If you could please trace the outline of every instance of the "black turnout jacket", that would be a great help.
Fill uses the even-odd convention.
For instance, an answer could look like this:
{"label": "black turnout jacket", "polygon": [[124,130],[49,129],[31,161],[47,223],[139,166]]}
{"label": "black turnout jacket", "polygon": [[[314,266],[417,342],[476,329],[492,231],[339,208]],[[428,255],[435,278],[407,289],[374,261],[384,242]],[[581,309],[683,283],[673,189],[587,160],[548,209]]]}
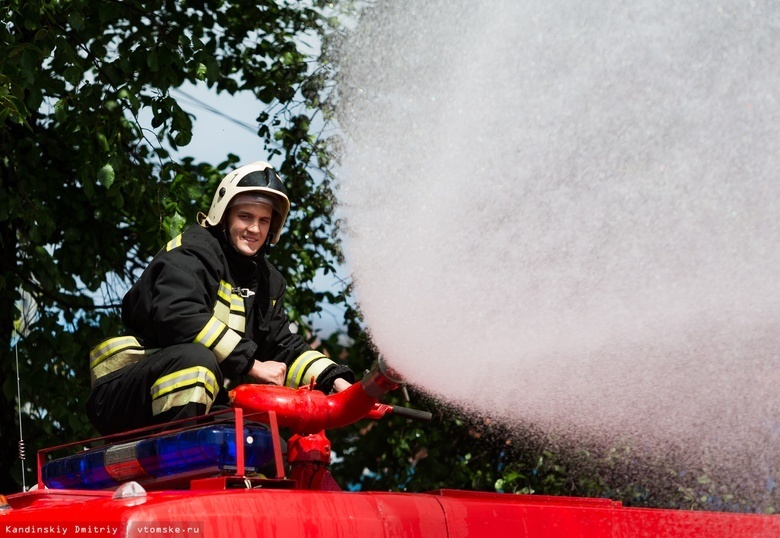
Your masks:
{"label": "black turnout jacket", "polygon": [[290,331],[290,322],[283,303],[286,286],[283,276],[262,254],[251,258],[242,255],[232,247],[220,227],[205,228],[195,224],[173,239],[157,254],[136,283],[125,296],[122,305],[122,319],[130,335],[136,337],[144,348],[160,348],[176,344],[193,342],[200,343],[212,350],[218,358],[223,375],[234,379],[249,371],[255,360],[272,360],[286,363],[288,370],[285,385],[293,387],[307,384],[314,375],[319,390],[329,393],[336,378],[343,377],[352,383],[354,376],[348,368],[335,363],[309,346],[302,336]]}

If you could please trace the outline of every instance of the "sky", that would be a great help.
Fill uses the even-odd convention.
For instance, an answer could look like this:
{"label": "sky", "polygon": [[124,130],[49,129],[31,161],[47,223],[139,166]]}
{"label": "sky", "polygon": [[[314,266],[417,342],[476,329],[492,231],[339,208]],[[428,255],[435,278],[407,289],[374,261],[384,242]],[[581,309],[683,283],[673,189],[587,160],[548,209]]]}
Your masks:
{"label": "sky", "polygon": [[[267,160],[261,141],[254,129],[256,125],[255,118],[259,115],[261,107],[255,96],[248,92],[239,93],[232,96],[226,93],[218,95],[203,85],[185,87],[182,91],[174,91],[175,96],[182,108],[194,116],[193,127],[193,137],[191,143],[182,150],[182,154],[195,157],[196,161],[221,162],[230,152],[239,155],[242,165],[258,160]],[[206,109],[204,105],[213,109],[214,111]]]}

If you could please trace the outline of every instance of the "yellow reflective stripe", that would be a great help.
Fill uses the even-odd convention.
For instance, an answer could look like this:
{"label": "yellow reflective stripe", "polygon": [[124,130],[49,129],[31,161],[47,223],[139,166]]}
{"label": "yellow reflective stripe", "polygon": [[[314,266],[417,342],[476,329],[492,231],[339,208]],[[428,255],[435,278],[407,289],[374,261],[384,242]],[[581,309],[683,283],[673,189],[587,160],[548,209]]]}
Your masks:
{"label": "yellow reflective stripe", "polygon": [[230,310],[233,312],[239,312],[244,314],[245,312],[244,298],[238,294],[231,294],[230,303]]}
{"label": "yellow reflective stripe", "polygon": [[201,344],[210,349],[214,352],[219,362],[222,362],[235,348],[239,343],[241,339],[241,335],[232,330],[222,321],[212,316],[207,324],[196,337],[194,341]]}
{"label": "yellow reflective stripe", "polygon": [[290,366],[287,370],[285,385],[290,387],[297,388],[299,384],[301,375],[307,366],[322,356],[322,354],[313,350],[309,350],[300,355]]}
{"label": "yellow reflective stripe", "polygon": [[109,339],[96,346],[90,353],[90,375],[92,387],[102,377],[139,361],[151,354],[156,352],[160,348],[144,349],[135,337],[124,336]]}
{"label": "yellow reflective stripe", "polygon": [[208,368],[197,366],[168,374],[158,379],[151,388],[152,401],[152,411],[155,416],[172,408],[186,405],[190,403],[199,403],[205,405],[208,412],[216,397],[217,382],[213,373]]}
{"label": "yellow reflective stripe", "polygon": [[220,363],[229,356],[239,343],[241,339],[241,335],[232,330],[228,329],[226,333],[222,336],[212,350]]}
{"label": "yellow reflective stripe", "polygon": [[303,383],[307,383],[312,376],[316,379],[328,366],[335,364],[334,362],[318,351],[310,350],[300,355],[291,365],[288,369],[287,377],[285,383],[286,386],[296,388],[300,386],[304,375],[307,376]]}
{"label": "yellow reflective stripe", "polygon": [[240,295],[232,292],[232,286],[224,280],[220,282],[217,294],[217,300],[213,312],[215,317],[224,323],[230,328],[243,334],[246,327],[246,319],[244,298]]}
{"label": "yellow reflective stripe", "polygon": [[232,286],[226,281],[222,280],[220,282],[217,294],[218,296],[218,300],[221,299],[225,304],[230,305],[231,299],[231,294]]}
{"label": "yellow reflective stripe", "polygon": [[153,399],[157,399],[173,391],[189,386],[196,386],[198,383],[206,387],[212,394],[216,394],[217,390],[217,383],[216,378],[213,373],[209,369],[202,366],[196,366],[177,371],[157,379],[150,389],[150,392]]}
{"label": "yellow reflective stripe", "polygon": [[226,323],[230,320],[230,306],[218,300],[215,306],[213,311],[214,317]]}
{"label": "yellow reflective stripe", "polygon": [[158,351],[158,349],[141,350],[135,349],[128,349],[111,356],[90,369],[91,382],[93,386],[97,380],[104,376],[119,370],[125,367],[138,362],[154,352]]}
{"label": "yellow reflective stripe", "polygon": [[246,324],[246,317],[242,314],[235,314],[231,312],[228,321],[228,326],[232,329],[241,333],[244,333]]}
{"label": "yellow reflective stripe", "polygon": [[246,318],[244,298],[240,294],[231,293],[230,308],[230,313],[228,322],[228,326],[233,329],[242,333],[245,331],[246,323]]}
{"label": "yellow reflective stripe", "polygon": [[206,390],[203,386],[199,385],[185,391],[174,392],[152,402],[152,408],[153,416],[156,416],[175,407],[182,407],[190,403],[199,403],[205,405],[205,412],[208,413],[214,401],[214,399]]}
{"label": "yellow reflective stripe", "polygon": [[203,345],[212,350],[212,348],[222,332],[223,332],[227,329],[226,324],[221,321],[216,317],[212,316],[197,336],[194,341]]}
{"label": "yellow reflective stripe", "polygon": [[110,356],[124,350],[134,348],[139,350],[143,348],[138,340],[135,337],[125,336],[107,339],[90,351],[90,368],[93,368]]}
{"label": "yellow reflective stripe", "polygon": [[308,383],[311,378],[313,377],[315,381],[324,370],[330,366],[336,363],[326,357],[322,357],[321,359],[316,361],[307,369],[302,373],[302,379],[298,381],[298,385]]}
{"label": "yellow reflective stripe", "polygon": [[180,233],[178,236],[169,241],[166,245],[166,251],[170,251],[182,245],[182,236]]}

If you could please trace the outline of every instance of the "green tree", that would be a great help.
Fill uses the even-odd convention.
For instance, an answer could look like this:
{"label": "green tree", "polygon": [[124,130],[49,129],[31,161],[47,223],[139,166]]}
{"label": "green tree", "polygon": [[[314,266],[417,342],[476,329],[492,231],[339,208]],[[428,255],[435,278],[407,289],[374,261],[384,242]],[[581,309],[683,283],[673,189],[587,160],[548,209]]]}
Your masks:
{"label": "green tree", "polygon": [[[310,283],[317,270],[331,271],[339,253],[331,236],[328,141],[321,128],[328,119],[329,68],[317,49],[334,29],[318,2],[193,0],[7,0],[0,4],[0,309],[0,377],[3,381],[0,413],[0,492],[17,491],[21,473],[16,451],[17,423],[15,352],[19,355],[24,433],[30,455],[39,447],[93,435],[83,410],[89,391],[88,351],[103,337],[121,332],[117,313],[123,290],[154,253],[209,203],[210,193],[224,172],[238,163],[233,154],[217,164],[172,156],[184,153],[192,135],[192,119],[178,103],[173,90],[189,83],[202,83],[218,93],[252,92],[257,98],[258,135],[266,148],[261,158],[271,159],[286,179],[294,206],[284,243],[272,253],[291,285],[290,306],[293,314],[316,312],[324,301],[342,302],[345,296],[313,291]],[[13,327],[21,320],[17,303],[24,294],[37,308],[37,315],[20,340]],[[152,119],[149,127],[138,119],[144,114]]]}

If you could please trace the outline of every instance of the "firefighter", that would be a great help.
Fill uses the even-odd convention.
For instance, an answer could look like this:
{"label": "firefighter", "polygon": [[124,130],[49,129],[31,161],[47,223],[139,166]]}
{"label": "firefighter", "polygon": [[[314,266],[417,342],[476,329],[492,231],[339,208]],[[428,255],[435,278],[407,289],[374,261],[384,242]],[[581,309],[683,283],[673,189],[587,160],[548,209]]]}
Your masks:
{"label": "firefighter", "polygon": [[91,393],[86,408],[92,424],[104,435],[196,416],[229,407],[225,382],[246,375],[255,382],[297,387],[315,380],[317,389],[326,393],[342,391],[355,381],[352,371],[311,348],[301,336],[292,331],[283,303],[286,285],[281,273],[265,258],[270,246],[278,242],[291,205],[279,176],[269,163],[256,162],[227,173],[218,187],[207,215],[200,212],[197,221],[162,248],[122,300],[122,319],[128,334],[106,340],[90,352]]}

